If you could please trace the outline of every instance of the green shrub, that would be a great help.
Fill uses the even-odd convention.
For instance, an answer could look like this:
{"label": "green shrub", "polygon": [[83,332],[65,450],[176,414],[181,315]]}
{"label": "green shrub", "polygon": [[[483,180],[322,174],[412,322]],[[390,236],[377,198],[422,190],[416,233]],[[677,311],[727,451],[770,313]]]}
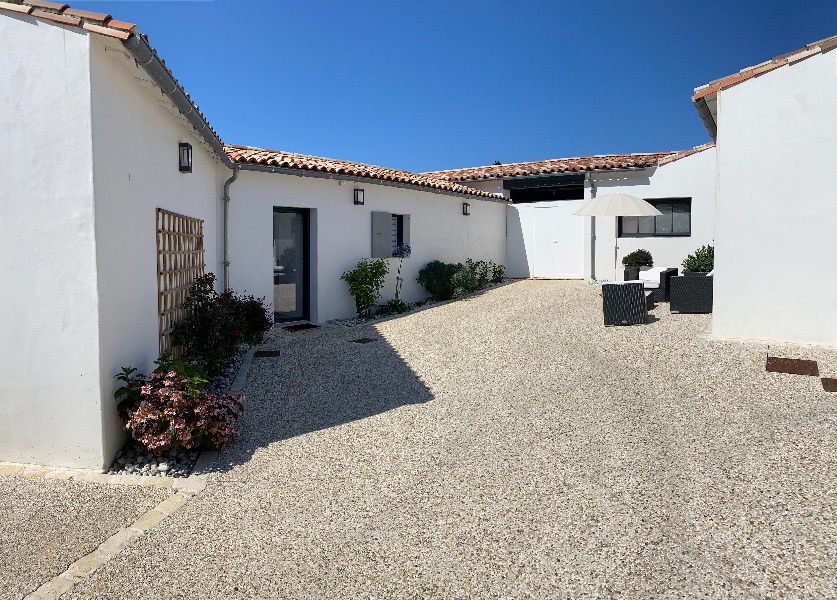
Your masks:
{"label": "green shrub", "polygon": [[504,265],[492,263],[491,268],[492,273],[491,276],[491,283],[502,283],[505,275],[505,269]]}
{"label": "green shrub", "polygon": [[357,263],[355,268],[342,274],[341,279],[347,282],[350,293],[354,299],[358,315],[362,317],[370,317],[377,302],[387,274],[389,269],[388,265],[384,259],[364,259]]}
{"label": "green shrub", "polygon": [[464,266],[460,263],[444,263],[440,261],[433,261],[429,263],[419,273],[418,281],[431,295],[440,300],[447,300],[453,298],[458,298],[485,287],[490,283],[501,283],[505,273],[503,265],[499,265],[490,261],[474,261],[469,258]]}
{"label": "green shrub", "polygon": [[470,269],[466,267],[462,267],[455,272],[451,278],[451,286],[453,287],[452,298],[460,298],[468,294],[481,288],[480,282],[478,276]]}
{"label": "green shrub", "polygon": [[185,358],[202,364],[210,378],[221,375],[240,344],[245,343],[254,344],[259,342],[272,325],[272,315],[264,300],[249,296],[239,297],[231,289],[219,294],[215,291],[215,275],[211,273],[198,278],[192,286],[184,303],[187,315],[173,330],[172,339],[175,344],[185,346]]}
{"label": "green shrub", "polygon": [[476,280],[476,289],[480,289],[486,286],[490,279],[490,268],[488,262],[484,261],[474,261],[469,258],[466,261],[466,265],[469,270],[474,276]]}
{"label": "green shrub", "polygon": [[504,277],[505,269],[503,265],[496,264],[492,261],[474,261],[469,258],[466,261],[466,265],[471,272],[475,275],[478,283],[476,289],[481,289],[485,287],[490,283],[501,283]]}
{"label": "green shrub", "polygon": [[645,266],[653,267],[653,259],[651,254],[649,251],[642,249],[638,249],[624,256],[622,260],[623,266],[627,268],[633,268]]}
{"label": "green shrub", "polygon": [[454,289],[452,282],[452,278],[455,272],[463,268],[463,265],[454,263],[446,263],[436,260],[429,262],[420,272],[417,280],[432,296],[440,300],[447,300],[453,297]]}
{"label": "green shrub", "polygon": [[714,268],[714,247],[710,245],[704,245],[696,250],[693,254],[688,255],[682,264],[684,271],[691,272],[711,272]]}
{"label": "green shrub", "polygon": [[407,312],[413,309],[414,306],[401,300],[398,298],[391,298],[386,304],[384,308],[385,312],[391,314],[399,314]]}

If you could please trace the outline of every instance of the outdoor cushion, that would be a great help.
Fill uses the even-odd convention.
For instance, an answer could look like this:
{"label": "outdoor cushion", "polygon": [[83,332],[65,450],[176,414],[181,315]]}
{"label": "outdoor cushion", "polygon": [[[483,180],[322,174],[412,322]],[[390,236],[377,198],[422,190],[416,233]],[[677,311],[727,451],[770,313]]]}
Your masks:
{"label": "outdoor cushion", "polygon": [[640,267],[639,279],[645,281],[659,282],[660,275],[666,270],[666,268],[660,267]]}

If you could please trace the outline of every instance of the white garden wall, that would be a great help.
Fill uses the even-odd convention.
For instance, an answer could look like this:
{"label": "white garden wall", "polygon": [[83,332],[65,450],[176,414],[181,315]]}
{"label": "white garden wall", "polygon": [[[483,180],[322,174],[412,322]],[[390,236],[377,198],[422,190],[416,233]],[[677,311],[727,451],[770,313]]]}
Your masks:
{"label": "white garden wall", "polygon": [[102,428],[100,394],[97,290],[92,167],[89,35],[27,17],[4,13],[0,21],[0,140],[0,198],[3,214],[0,224],[0,418],[0,461],[32,462],[79,467],[97,467],[102,465]]}
{"label": "white garden wall", "polygon": [[[419,270],[431,261],[464,262],[466,258],[490,260],[503,265],[506,251],[506,205],[502,203],[400,188],[364,181],[360,183],[273,173],[243,171],[231,189],[230,230],[235,233],[231,238],[231,285],[238,292],[244,291],[273,301],[273,283],[272,212],[274,207],[311,209],[311,320],[317,322],[353,316],[356,308],[340,275],[371,254],[371,212],[378,211],[410,215],[410,241],[414,254],[404,261],[402,298],[409,302],[426,297],[426,292],[415,282]],[[394,291],[397,259],[389,259],[391,271],[382,294],[382,301],[389,299]],[[353,190],[356,186],[365,189],[365,206],[353,205]],[[462,202],[471,203],[471,216],[462,216]]]}
{"label": "white garden wall", "polygon": [[834,264],[837,253],[837,205],[832,178],[837,160],[837,52],[833,50],[769,72],[720,92],[718,112],[719,208],[714,295],[713,336],[725,338],[752,338],[837,345],[837,281]]}
{"label": "white garden wall", "polygon": [[[92,68],[93,150],[99,307],[100,381],[105,458],[110,459],[124,440],[112,395],[117,386],[113,376],[124,366],[131,365],[146,373],[153,368],[153,361],[159,356],[156,207],[204,220],[206,270],[216,273],[221,286],[223,270],[218,249],[221,237],[222,181],[233,172],[222,164],[154,85],[117,42],[95,35],[92,39]],[[187,142],[193,145],[193,173],[181,173],[178,168],[178,142]]]}

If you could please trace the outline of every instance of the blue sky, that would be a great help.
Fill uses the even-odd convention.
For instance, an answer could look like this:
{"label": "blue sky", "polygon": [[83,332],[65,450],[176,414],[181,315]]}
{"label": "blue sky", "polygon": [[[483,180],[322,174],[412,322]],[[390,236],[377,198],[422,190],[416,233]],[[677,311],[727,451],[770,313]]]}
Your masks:
{"label": "blue sky", "polygon": [[691,147],[710,139],[689,99],[696,86],[837,33],[837,3],[833,0],[777,1],[625,1],[363,0],[289,2],[277,0],[73,1],[72,6],[101,11],[138,24],[226,142],[280,149],[420,171],[535,160],[592,154],[665,151]]}

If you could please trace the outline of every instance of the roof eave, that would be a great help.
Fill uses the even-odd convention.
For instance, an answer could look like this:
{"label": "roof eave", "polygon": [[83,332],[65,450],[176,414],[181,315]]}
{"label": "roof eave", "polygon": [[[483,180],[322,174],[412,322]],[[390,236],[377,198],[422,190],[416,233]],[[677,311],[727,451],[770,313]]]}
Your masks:
{"label": "roof eave", "polygon": [[590,173],[617,172],[623,172],[643,170],[656,168],[658,165],[655,163],[642,166],[610,168],[582,168],[574,170],[557,171],[533,174],[496,176],[476,178],[450,179],[452,181],[462,184],[470,182],[497,181],[517,180],[526,179],[535,179],[545,177],[552,177],[564,175],[574,175]]}
{"label": "roof eave", "polygon": [[159,87],[162,92],[169,98],[178,110],[189,122],[212,149],[218,157],[227,167],[232,168],[233,162],[224,149],[224,144],[205,118],[200,112],[144,37],[138,34],[133,34],[126,40],[122,41],[123,46]]}
{"label": "roof eave", "polygon": [[344,181],[361,182],[446,195],[467,199],[501,203],[507,204],[509,200],[495,195],[489,196],[459,192],[434,187],[360,176],[292,168],[235,161],[235,163],[241,170],[274,173],[279,174]]}
{"label": "roof eave", "polygon": [[693,103],[700,117],[712,140],[716,142],[717,134],[717,121],[716,116],[709,107],[707,102],[707,98],[717,98],[717,91],[710,94],[701,96],[693,99]]}

